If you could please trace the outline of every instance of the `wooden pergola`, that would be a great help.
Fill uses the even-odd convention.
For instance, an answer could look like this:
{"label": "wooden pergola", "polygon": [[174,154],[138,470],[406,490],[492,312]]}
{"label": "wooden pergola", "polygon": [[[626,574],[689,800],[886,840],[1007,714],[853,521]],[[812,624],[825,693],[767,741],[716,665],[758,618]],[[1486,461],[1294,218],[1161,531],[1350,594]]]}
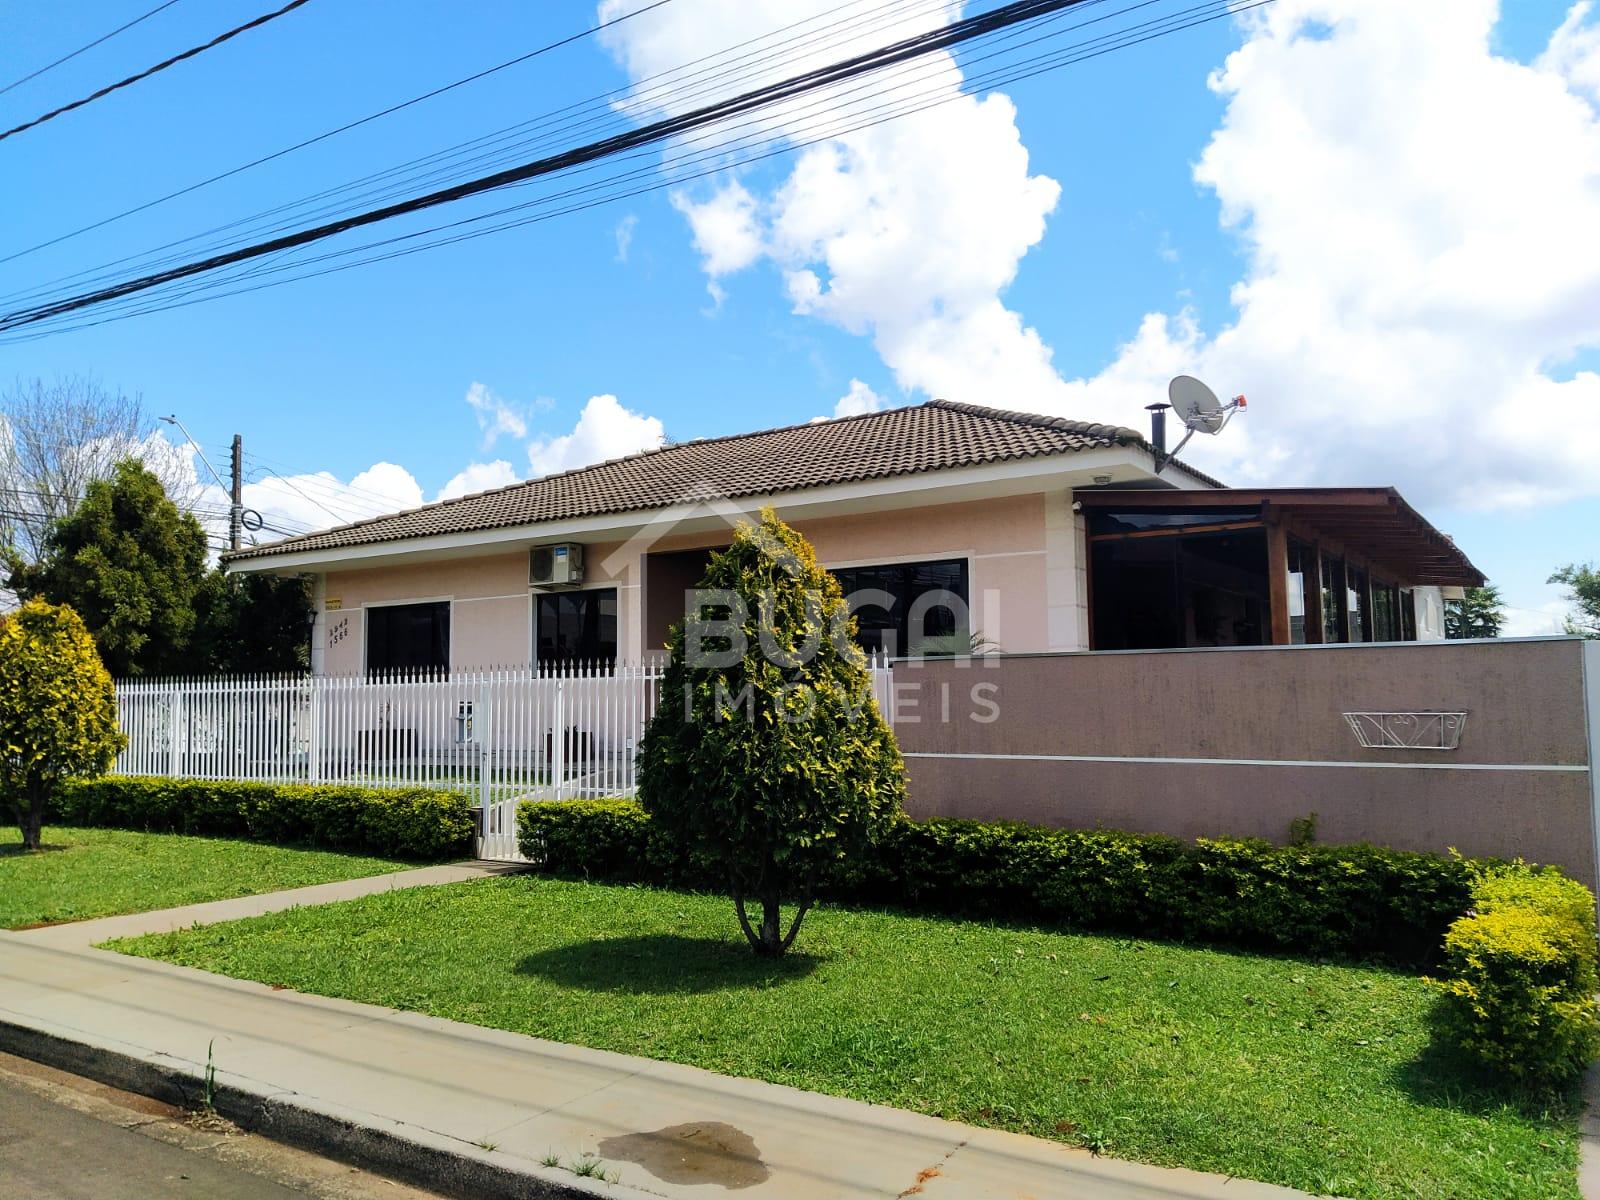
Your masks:
{"label": "wooden pergola", "polygon": [[1100,541],[1264,529],[1270,618],[1270,644],[1291,644],[1290,567],[1291,538],[1310,551],[1303,576],[1305,641],[1324,641],[1322,564],[1330,554],[1361,574],[1367,591],[1363,610],[1372,612],[1371,593],[1377,578],[1405,590],[1420,586],[1477,587],[1486,579],[1447,535],[1436,529],[1392,488],[1287,488],[1180,491],[1164,489],[1083,489],[1074,494],[1085,513],[1186,514],[1192,520],[1169,528],[1141,528],[1095,536]]}

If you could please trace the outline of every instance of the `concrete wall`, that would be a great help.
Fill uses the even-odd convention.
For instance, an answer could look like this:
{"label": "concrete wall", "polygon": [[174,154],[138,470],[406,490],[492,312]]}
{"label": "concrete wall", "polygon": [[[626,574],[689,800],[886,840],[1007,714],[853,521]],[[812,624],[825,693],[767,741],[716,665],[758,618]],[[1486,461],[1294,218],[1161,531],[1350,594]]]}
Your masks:
{"label": "concrete wall", "polygon": [[[1081,557],[1081,522],[1070,513],[1070,493],[1065,491],[796,522],[826,566],[835,567],[940,558],[967,559],[973,627],[1002,648],[1012,651],[1074,649],[1086,645],[1086,610]],[[532,652],[532,612],[527,583],[527,551],[447,559],[420,564],[329,572],[320,582],[324,610],[315,637],[322,672],[349,675],[364,670],[365,609],[379,604],[443,599],[451,602],[451,666],[457,668],[528,663]],[[645,614],[673,601],[644,597],[647,553],[726,545],[728,528],[695,534],[671,533],[627,543],[586,544],[586,587],[618,587],[620,654],[630,662],[660,647],[647,637]],[[1055,513],[1047,539],[1046,499]]]}
{"label": "concrete wall", "polygon": [[[1285,840],[1291,819],[1317,812],[1319,840],[1331,843],[1367,840],[1404,849],[1522,857],[1560,865],[1593,887],[1596,881],[1596,710],[1600,708],[1600,648],[1569,638],[1488,642],[1286,647],[995,657],[988,660],[896,664],[894,724],[909,765],[911,809],[916,815],[1018,820],[1061,827],[1103,827],[1196,836],[1229,835]],[[1355,711],[1465,711],[1466,723],[1455,750],[1362,749],[1342,714]]]}

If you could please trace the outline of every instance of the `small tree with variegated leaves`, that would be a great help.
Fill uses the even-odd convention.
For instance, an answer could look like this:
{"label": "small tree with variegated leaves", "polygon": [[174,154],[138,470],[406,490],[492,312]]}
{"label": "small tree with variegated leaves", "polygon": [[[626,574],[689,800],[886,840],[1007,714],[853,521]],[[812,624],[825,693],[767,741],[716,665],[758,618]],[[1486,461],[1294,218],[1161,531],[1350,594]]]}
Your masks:
{"label": "small tree with variegated leaves", "polygon": [[126,741],[118,729],[114,686],[82,621],[72,608],[34,599],[8,616],[0,626],[0,788],[13,808],[25,850],[39,849],[45,806],[55,787],[66,777],[104,774]]}
{"label": "small tree with variegated leaves", "polygon": [[[819,565],[808,542],[767,509],[758,524],[739,527],[728,550],[714,555],[685,622],[672,630],[659,705],[640,746],[640,800],[660,833],[685,852],[719,864],[728,881],[741,929],[758,954],[780,956],[790,947],[826,873],[863,851],[884,832],[900,810],[905,791],[903,762],[893,735],[873,700],[865,656],[853,642],[854,622],[837,580]],[[786,900],[797,906],[785,932],[781,907]]]}

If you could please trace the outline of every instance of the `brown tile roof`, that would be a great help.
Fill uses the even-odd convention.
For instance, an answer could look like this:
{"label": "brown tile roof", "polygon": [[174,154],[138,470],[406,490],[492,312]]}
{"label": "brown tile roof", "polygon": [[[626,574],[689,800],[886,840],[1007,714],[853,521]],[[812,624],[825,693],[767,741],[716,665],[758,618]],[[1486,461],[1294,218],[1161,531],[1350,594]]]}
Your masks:
{"label": "brown tile roof", "polygon": [[690,441],[504,487],[247,549],[225,556],[230,561],[667,507],[683,500],[690,492],[736,498],[1120,445],[1148,446],[1141,434],[1126,428],[937,400],[922,404],[856,416],[724,437]]}

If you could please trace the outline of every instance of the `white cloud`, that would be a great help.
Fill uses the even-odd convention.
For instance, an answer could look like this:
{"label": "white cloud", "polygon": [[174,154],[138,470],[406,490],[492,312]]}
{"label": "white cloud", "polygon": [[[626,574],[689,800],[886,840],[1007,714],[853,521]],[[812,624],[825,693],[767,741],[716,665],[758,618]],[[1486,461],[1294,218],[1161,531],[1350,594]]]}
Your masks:
{"label": "white cloud", "polygon": [[[267,525],[292,532],[301,529],[322,529],[416,507],[425,502],[422,488],[408,470],[393,463],[378,462],[345,482],[328,470],[285,476],[267,475],[245,485],[242,498],[246,507],[260,513]],[[207,503],[227,508],[227,498],[219,488]],[[282,535],[266,529],[256,536],[264,542]]]}
{"label": "white cloud", "polygon": [[[1009,98],[998,94],[980,98],[960,95],[961,73],[952,56],[937,53],[913,71],[917,93],[940,106],[912,117],[860,130],[802,150],[786,183],[762,198],[730,178],[702,201],[675,194],[712,283],[766,257],[780,267],[794,309],[871,337],[901,388],[974,401],[1004,397],[1005,404],[1062,389],[1047,346],[1000,298],[1028,249],[1039,241],[1061,189],[1053,179],[1031,173]],[[697,5],[665,8],[615,28],[608,43],[636,78],[826,11],[831,0],[708,1]],[[786,74],[935,27],[951,18],[949,10],[911,12],[886,5],[856,21],[857,36],[786,61],[771,73]],[[813,135],[826,117],[838,122],[879,103],[859,91],[808,99],[805,105],[764,116],[764,122],[798,137]]]}
{"label": "white cloud", "polygon": [[696,250],[701,254],[704,271],[714,279],[744,268],[757,260],[763,249],[760,230],[757,222],[755,197],[736,179],[722,184],[706,201],[694,202],[683,192],[672,192],[670,201],[689,221]]}
{"label": "white cloud", "polygon": [[661,446],[665,439],[665,430],[659,419],[628,410],[612,394],[592,396],[586,403],[573,430],[565,435],[533,439],[528,448],[531,475],[537,477],[563,471]]}
{"label": "white cloud", "polygon": [[434,499],[442,500],[510,485],[516,483],[518,479],[515,470],[510,463],[504,460],[496,460],[491,462],[470,464],[450,479],[439,492]]}
{"label": "white cloud", "polygon": [[1550,368],[1600,343],[1600,241],[1580,232],[1600,227],[1600,120],[1553,69],[1499,59],[1491,49],[1496,10],[1493,0],[1283,0],[1247,24],[1246,41],[1211,81],[1227,110],[1196,168],[1196,179],[1218,194],[1225,223],[1239,232],[1248,259],[1245,276],[1234,289],[1237,320],[1211,338],[1148,323],[1134,344],[1142,369],[1125,353],[1109,374],[1088,382],[1088,399],[1112,399],[1125,422],[1136,415],[1123,383],[1143,378],[1150,389],[1185,364],[1227,391],[1244,390],[1258,399],[1249,416],[1201,453],[1240,482],[1400,483],[1424,503],[1529,503],[1600,490],[1590,450],[1600,432],[1600,376],[1584,370],[1563,381]]}
{"label": "white cloud", "polygon": [[1537,608],[1509,607],[1505,610],[1501,633],[1505,637],[1522,637],[1556,635],[1565,633],[1565,620],[1570,606],[1561,600],[1546,602]]}
{"label": "white cloud", "polygon": [[615,250],[615,261],[622,264],[627,262],[638,218],[635,214],[628,214],[621,219],[614,228]]}
{"label": "white cloud", "polygon": [[480,382],[473,382],[466,393],[466,402],[473,410],[480,430],[483,434],[482,448],[487,451],[503,434],[518,439],[527,435],[526,415]]}
{"label": "white cloud", "polygon": [[[1204,331],[1187,310],[1147,315],[1107,369],[1089,379],[1063,379],[1043,338],[1003,298],[1024,256],[1042,237],[1060,187],[1030,169],[1009,99],[958,97],[936,110],[809,147],[770,195],[730,181],[701,202],[678,199],[712,281],[760,260],[779,266],[793,309],[869,337],[903,390],[1141,426],[1172,373],[1191,372],[1254,400],[1249,416],[1188,455],[1237,482],[1399,483],[1420,504],[1527,503],[1600,491],[1591,451],[1600,435],[1600,373],[1562,368],[1600,339],[1600,212],[1600,118],[1594,105],[1600,65],[1592,7],[1578,3],[1532,66],[1495,54],[1495,0],[1281,0],[1241,20],[1242,45],[1211,79],[1226,113],[1196,165],[1195,179],[1215,194],[1246,259],[1231,325]],[[636,78],[786,24],[825,5],[710,0],[699,6],[670,6],[613,29],[607,43]],[[948,57],[930,65],[936,85],[953,95],[960,71]],[[1063,284],[1087,294],[1095,282],[1081,276]]]}
{"label": "white cloud", "polygon": [[1579,0],[1568,12],[1562,24],[1552,36],[1546,50],[1537,61],[1538,68],[1564,77],[1572,89],[1600,103],[1600,21],[1594,20],[1595,11],[1591,0]]}
{"label": "white cloud", "polygon": [[836,403],[833,414],[835,418],[859,415],[880,411],[888,407],[888,402],[863,381],[852,378],[847,393]]}

